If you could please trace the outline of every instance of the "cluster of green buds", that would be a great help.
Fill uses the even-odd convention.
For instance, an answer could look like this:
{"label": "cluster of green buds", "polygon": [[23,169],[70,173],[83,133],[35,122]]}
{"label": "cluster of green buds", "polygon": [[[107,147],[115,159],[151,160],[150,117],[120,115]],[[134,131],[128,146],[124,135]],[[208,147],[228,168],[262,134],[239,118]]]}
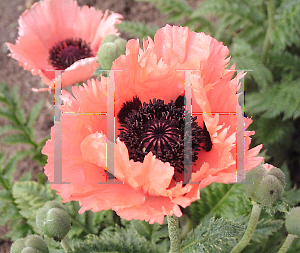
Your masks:
{"label": "cluster of green buds", "polygon": [[251,199],[260,204],[264,206],[270,206],[274,204],[281,196],[284,190],[285,186],[285,176],[283,172],[278,168],[274,167],[267,169],[267,166],[259,165],[247,173],[245,180],[245,188],[246,192]]}
{"label": "cluster of green buds", "polygon": [[69,231],[71,227],[71,224],[70,217],[64,206],[60,203],[56,201],[49,201],[41,208],[37,211],[36,220],[37,227],[47,236],[52,238],[57,241],[61,241],[66,235]]}
{"label": "cluster of green buds", "polygon": [[30,235],[25,238],[17,239],[11,247],[10,253],[49,253],[49,250],[47,245],[43,239],[39,236],[35,235]]}
{"label": "cluster of green buds", "polygon": [[106,37],[103,41],[97,53],[98,59],[98,64],[99,62],[101,68],[106,70],[110,70],[113,64],[113,61],[123,54],[125,54],[126,46],[127,41],[121,38],[114,34],[111,34]]}

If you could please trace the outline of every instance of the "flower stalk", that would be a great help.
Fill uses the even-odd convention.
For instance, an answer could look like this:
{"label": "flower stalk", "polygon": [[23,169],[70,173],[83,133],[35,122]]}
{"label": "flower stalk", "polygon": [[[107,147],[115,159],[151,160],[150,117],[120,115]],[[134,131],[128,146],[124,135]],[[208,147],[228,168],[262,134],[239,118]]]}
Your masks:
{"label": "flower stalk", "polygon": [[180,242],[179,231],[179,227],[178,216],[177,218],[174,214],[173,216],[169,216],[167,217],[168,221],[168,226],[169,236],[171,244],[169,253],[179,253],[180,251]]}
{"label": "flower stalk", "polygon": [[63,238],[61,241],[61,244],[63,248],[66,253],[73,252],[73,250],[70,245],[67,239],[65,238],[67,237]]}
{"label": "flower stalk", "polygon": [[295,238],[299,237],[298,236],[290,234],[289,233],[286,239],[281,247],[278,252],[279,253],[283,253],[287,252],[287,251],[293,242]]}
{"label": "flower stalk", "polygon": [[230,253],[238,253],[242,251],[248,244],[250,241],[255,230],[260,216],[261,210],[262,209],[260,206],[260,205],[253,201],[253,206],[249,221],[247,228],[243,237],[239,243],[234,247]]}

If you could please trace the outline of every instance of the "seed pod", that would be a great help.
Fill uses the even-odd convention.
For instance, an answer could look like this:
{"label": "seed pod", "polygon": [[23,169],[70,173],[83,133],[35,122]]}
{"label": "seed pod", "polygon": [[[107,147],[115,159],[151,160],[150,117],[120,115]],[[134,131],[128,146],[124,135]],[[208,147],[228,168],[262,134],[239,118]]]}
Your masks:
{"label": "seed pod", "polygon": [[30,235],[25,238],[22,238],[17,240],[12,244],[11,248],[10,253],[49,253],[49,250],[47,245],[43,239],[39,236],[35,235]]}
{"label": "seed pod", "polygon": [[71,223],[69,215],[62,204],[56,201],[52,201],[48,202],[41,208],[37,211],[36,219],[36,223],[37,225],[45,235],[49,236],[58,241],[62,240],[66,235],[70,229],[71,227]]}
{"label": "seed pod", "polygon": [[292,235],[300,236],[300,207],[295,207],[290,210],[290,212],[286,215],[286,219],[285,224],[287,230],[289,234],[294,234]]}
{"label": "seed pod", "polygon": [[[270,169],[266,169],[267,166],[259,165],[246,174],[245,183],[245,190],[249,197],[258,203],[265,206],[269,206],[275,203],[281,196],[284,190],[285,184],[285,176],[283,172],[279,169],[274,167]],[[267,167],[270,168],[270,166]]]}

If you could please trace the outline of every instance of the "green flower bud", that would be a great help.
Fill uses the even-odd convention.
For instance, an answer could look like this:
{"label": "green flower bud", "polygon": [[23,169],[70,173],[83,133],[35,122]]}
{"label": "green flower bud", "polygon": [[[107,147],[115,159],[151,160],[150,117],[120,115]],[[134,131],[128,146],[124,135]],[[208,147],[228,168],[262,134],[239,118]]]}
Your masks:
{"label": "green flower bud", "polygon": [[116,60],[120,55],[125,54],[126,47],[127,41],[121,38],[114,34],[111,34],[106,37],[103,41],[97,53],[98,59],[98,61],[102,69],[111,69],[114,60]]}
{"label": "green flower bud", "polygon": [[284,190],[285,184],[285,176],[283,172],[279,169],[274,167],[270,170],[266,169],[263,165],[259,165],[246,174],[245,183],[245,190],[249,197],[258,203],[265,206],[269,206],[275,203],[281,196]]}
{"label": "green flower bud", "polygon": [[113,65],[113,61],[119,57],[119,53],[117,45],[113,42],[108,42],[104,44],[100,46],[100,47],[97,54],[98,56],[98,61],[102,69],[111,69],[112,65]]}
{"label": "green flower bud", "polygon": [[108,42],[113,42],[118,38],[120,38],[115,34],[111,34],[106,37],[104,39],[101,44],[102,45]]}
{"label": "green flower bud", "polygon": [[296,208],[292,208],[288,214],[287,213],[286,218],[285,225],[288,232],[288,233],[293,235],[300,236],[300,207],[294,207]]}
{"label": "green flower bud", "polygon": [[127,41],[121,38],[118,38],[113,42],[117,45],[118,49],[119,56],[123,54],[125,54]]}
{"label": "green flower bud", "polygon": [[36,223],[43,233],[50,237],[54,238],[54,239],[59,241],[63,239],[71,228],[71,223],[69,215],[62,204],[56,201],[51,201],[49,202],[48,202],[41,208],[37,211],[36,219]]}
{"label": "green flower bud", "polygon": [[39,236],[35,235],[30,235],[25,238],[19,239],[14,242],[11,247],[10,253],[49,253],[49,250],[47,245],[43,239]]}

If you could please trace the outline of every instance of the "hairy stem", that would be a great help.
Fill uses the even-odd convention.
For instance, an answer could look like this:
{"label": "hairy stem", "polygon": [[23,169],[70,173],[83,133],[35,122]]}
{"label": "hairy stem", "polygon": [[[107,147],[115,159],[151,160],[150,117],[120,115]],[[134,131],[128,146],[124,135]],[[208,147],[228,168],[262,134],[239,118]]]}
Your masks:
{"label": "hairy stem", "polygon": [[262,58],[263,63],[265,64],[266,62],[267,55],[270,48],[270,38],[273,31],[274,31],[275,25],[274,19],[275,15],[275,5],[276,1],[274,0],[270,0],[268,1],[267,2],[268,21],[268,26],[266,34],[263,45]]}
{"label": "hairy stem", "polygon": [[168,221],[168,228],[171,245],[169,253],[179,253],[180,251],[180,245],[179,228],[179,224],[178,219],[174,214],[173,216],[169,216],[167,217]]}
{"label": "hairy stem", "polygon": [[279,250],[278,253],[285,253],[289,248],[293,242],[294,239],[298,237],[296,235],[288,234],[288,235],[285,241]]}
{"label": "hairy stem", "polygon": [[256,203],[254,203],[252,211],[250,217],[248,225],[244,235],[239,243],[234,247],[230,253],[238,253],[240,252],[247,246],[250,241],[255,230],[260,216],[261,211],[261,207]]}
{"label": "hairy stem", "polygon": [[66,253],[73,252],[73,250],[70,245],[67,239],[66,238],[66,237],[62,239],[61,244],[63,248]]}

